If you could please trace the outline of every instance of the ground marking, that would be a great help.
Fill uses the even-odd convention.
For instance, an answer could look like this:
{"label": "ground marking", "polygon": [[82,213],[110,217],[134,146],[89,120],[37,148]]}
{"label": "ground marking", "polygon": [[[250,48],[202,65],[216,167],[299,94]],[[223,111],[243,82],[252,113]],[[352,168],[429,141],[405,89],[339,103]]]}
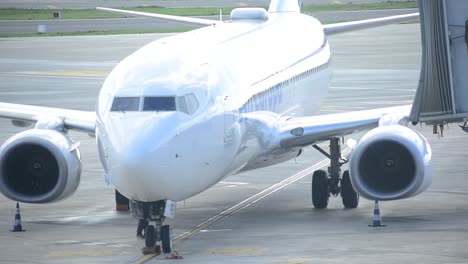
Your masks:
{"label": "ground marking", "polygon": [[[330,164],[329,159],[325,159],[297,173],[280,182],[273,185],[266,189],[226,209],[210,218],[188,231],[181,234],[174,239],[173,243],[177,244],[189,239],[202,231],[207,229],[209,226],[219,222],[225,218],[233,215],[245,209],[276,192],[297,181],[309,175],[319,169]],[[139,264],[147,262],[157,256],[157,254],[149,254],[144,256],[131,263],[135,264]],[[342,156],[347,156],[352,150],[348,147],[342,150]]]}

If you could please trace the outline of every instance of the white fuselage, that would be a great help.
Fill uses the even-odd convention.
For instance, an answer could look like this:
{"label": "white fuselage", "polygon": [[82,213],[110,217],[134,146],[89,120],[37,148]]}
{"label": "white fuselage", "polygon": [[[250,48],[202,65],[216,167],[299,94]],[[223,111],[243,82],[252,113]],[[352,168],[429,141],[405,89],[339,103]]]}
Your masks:
{"label": "white fuselage", "polygon": [[[294,115],[311,115],[317,112],[326,93],[331,75],[330,62],[330,50],[321,24],[314,18],[294,12],[270,13],[268,20],[237,20],[184,33],[152,42],[126,58],[114,69],[105,82],[100,93],[97,111],[97,140],[101,161],[117,190],[130,199],[142,201],[155,201],[165,199],[177,201],[188,198],[207,189],[224,178],[237,172],[272,165],[295,157],[299,149],[282,149],[278,144],[276,131],[283,120]],[[149,98],[163,99],[170,106],[174,103],[174,109],[151,108]],[[126,102],[116,107],[116,98]],[[135,104],[132,109],[130,102]]]}

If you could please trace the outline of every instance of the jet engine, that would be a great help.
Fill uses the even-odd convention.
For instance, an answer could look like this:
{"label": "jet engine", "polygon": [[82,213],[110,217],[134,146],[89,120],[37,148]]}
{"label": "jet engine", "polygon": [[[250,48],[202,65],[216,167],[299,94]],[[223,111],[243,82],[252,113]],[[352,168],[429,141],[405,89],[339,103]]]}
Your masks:
{"label": "jet engine", "polygon": [[389,125],[387,126],[381,126],[370,131],[361,138],[356,145],[351,155],[349,167],[352,185],[358,194],[368,199],[375,200],[391,200],[402,199],[417,195],[426,190],[431,183],[431,149],[426,139],[418,132],[407,127],[399,125]]}
{"label": "jet engine", "polygon": [[6,141],[0,149],[0,191],[9,198],[15,201],[30,203],[45,203],[57,201],[67,197],[74,193],[79,184],[81,171],[80,153],[77,147],[68,136],[56,130],[38,129],[30,129],[17,134]]}

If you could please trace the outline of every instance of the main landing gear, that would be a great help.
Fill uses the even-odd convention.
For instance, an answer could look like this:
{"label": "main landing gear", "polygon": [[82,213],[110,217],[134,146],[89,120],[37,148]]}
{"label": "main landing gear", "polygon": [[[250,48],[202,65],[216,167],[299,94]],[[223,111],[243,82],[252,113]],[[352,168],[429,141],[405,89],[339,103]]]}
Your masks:
{"label": "main landing gear", "polygon": [[341,166],[347,162],[347,160],[341,157],[341,153],[340,138],[332,138],[330,141],[330,153],[328,153],[316,145],[313,145],[313,147],[330,159],[330,165],[328,168],[328,172],[323,170],[318,170],[313,173],[312,182],[312,201],[315,208],[327,208],[330,196],[330,195],[337,196],[341,194],[343,204],[345,208],[357,208],[359,201],[359,196],[353,189],[350,179],[349,171],[346,169],[341,177]]}
{"label": "main landing gear", "polygon": [[[161,250],[165,253],[172,253],[172,245],[173,239],[172,230],[169,225],[163,225],[165,218],[164,214],[166,206],[166,200],[162,200],[160,201],[152,202],[148,202],[130,201],[130,208],[132,215],[136,218],[142,219],[146,219],[149,223],[144,232],[145,246],[144,253],[152,251],[156,253]],[[156,244],[160,241],[160,246]]]}

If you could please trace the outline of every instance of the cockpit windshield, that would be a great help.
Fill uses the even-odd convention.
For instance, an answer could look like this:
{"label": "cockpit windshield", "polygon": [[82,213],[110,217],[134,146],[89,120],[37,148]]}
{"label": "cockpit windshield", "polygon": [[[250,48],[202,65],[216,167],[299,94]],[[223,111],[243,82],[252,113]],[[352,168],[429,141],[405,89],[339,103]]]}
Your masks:
{"label": "cockpit windshield", "polygon": [[176,111],[176,104],[175,97],[145,97],[144,100],[143,107],[143,111]]}
{"label": "cockpit windshield", "polygon": [[149,96],[141,98],[142,97],[115,97],[112,104],[111,111],[119,111],[123,112],[130,111],[144,111],[148,112],[152,111],[156,112],[165,111],[176,111],[184,113],[190,115],[194,113],[198,108],[199,104],[194,94],[190,93],[183,96]]}
{"label": "cockpit windshield", "polygon": [[140,97],[115,97],[111,108],[111,111],[139,111],[140,99]]}

